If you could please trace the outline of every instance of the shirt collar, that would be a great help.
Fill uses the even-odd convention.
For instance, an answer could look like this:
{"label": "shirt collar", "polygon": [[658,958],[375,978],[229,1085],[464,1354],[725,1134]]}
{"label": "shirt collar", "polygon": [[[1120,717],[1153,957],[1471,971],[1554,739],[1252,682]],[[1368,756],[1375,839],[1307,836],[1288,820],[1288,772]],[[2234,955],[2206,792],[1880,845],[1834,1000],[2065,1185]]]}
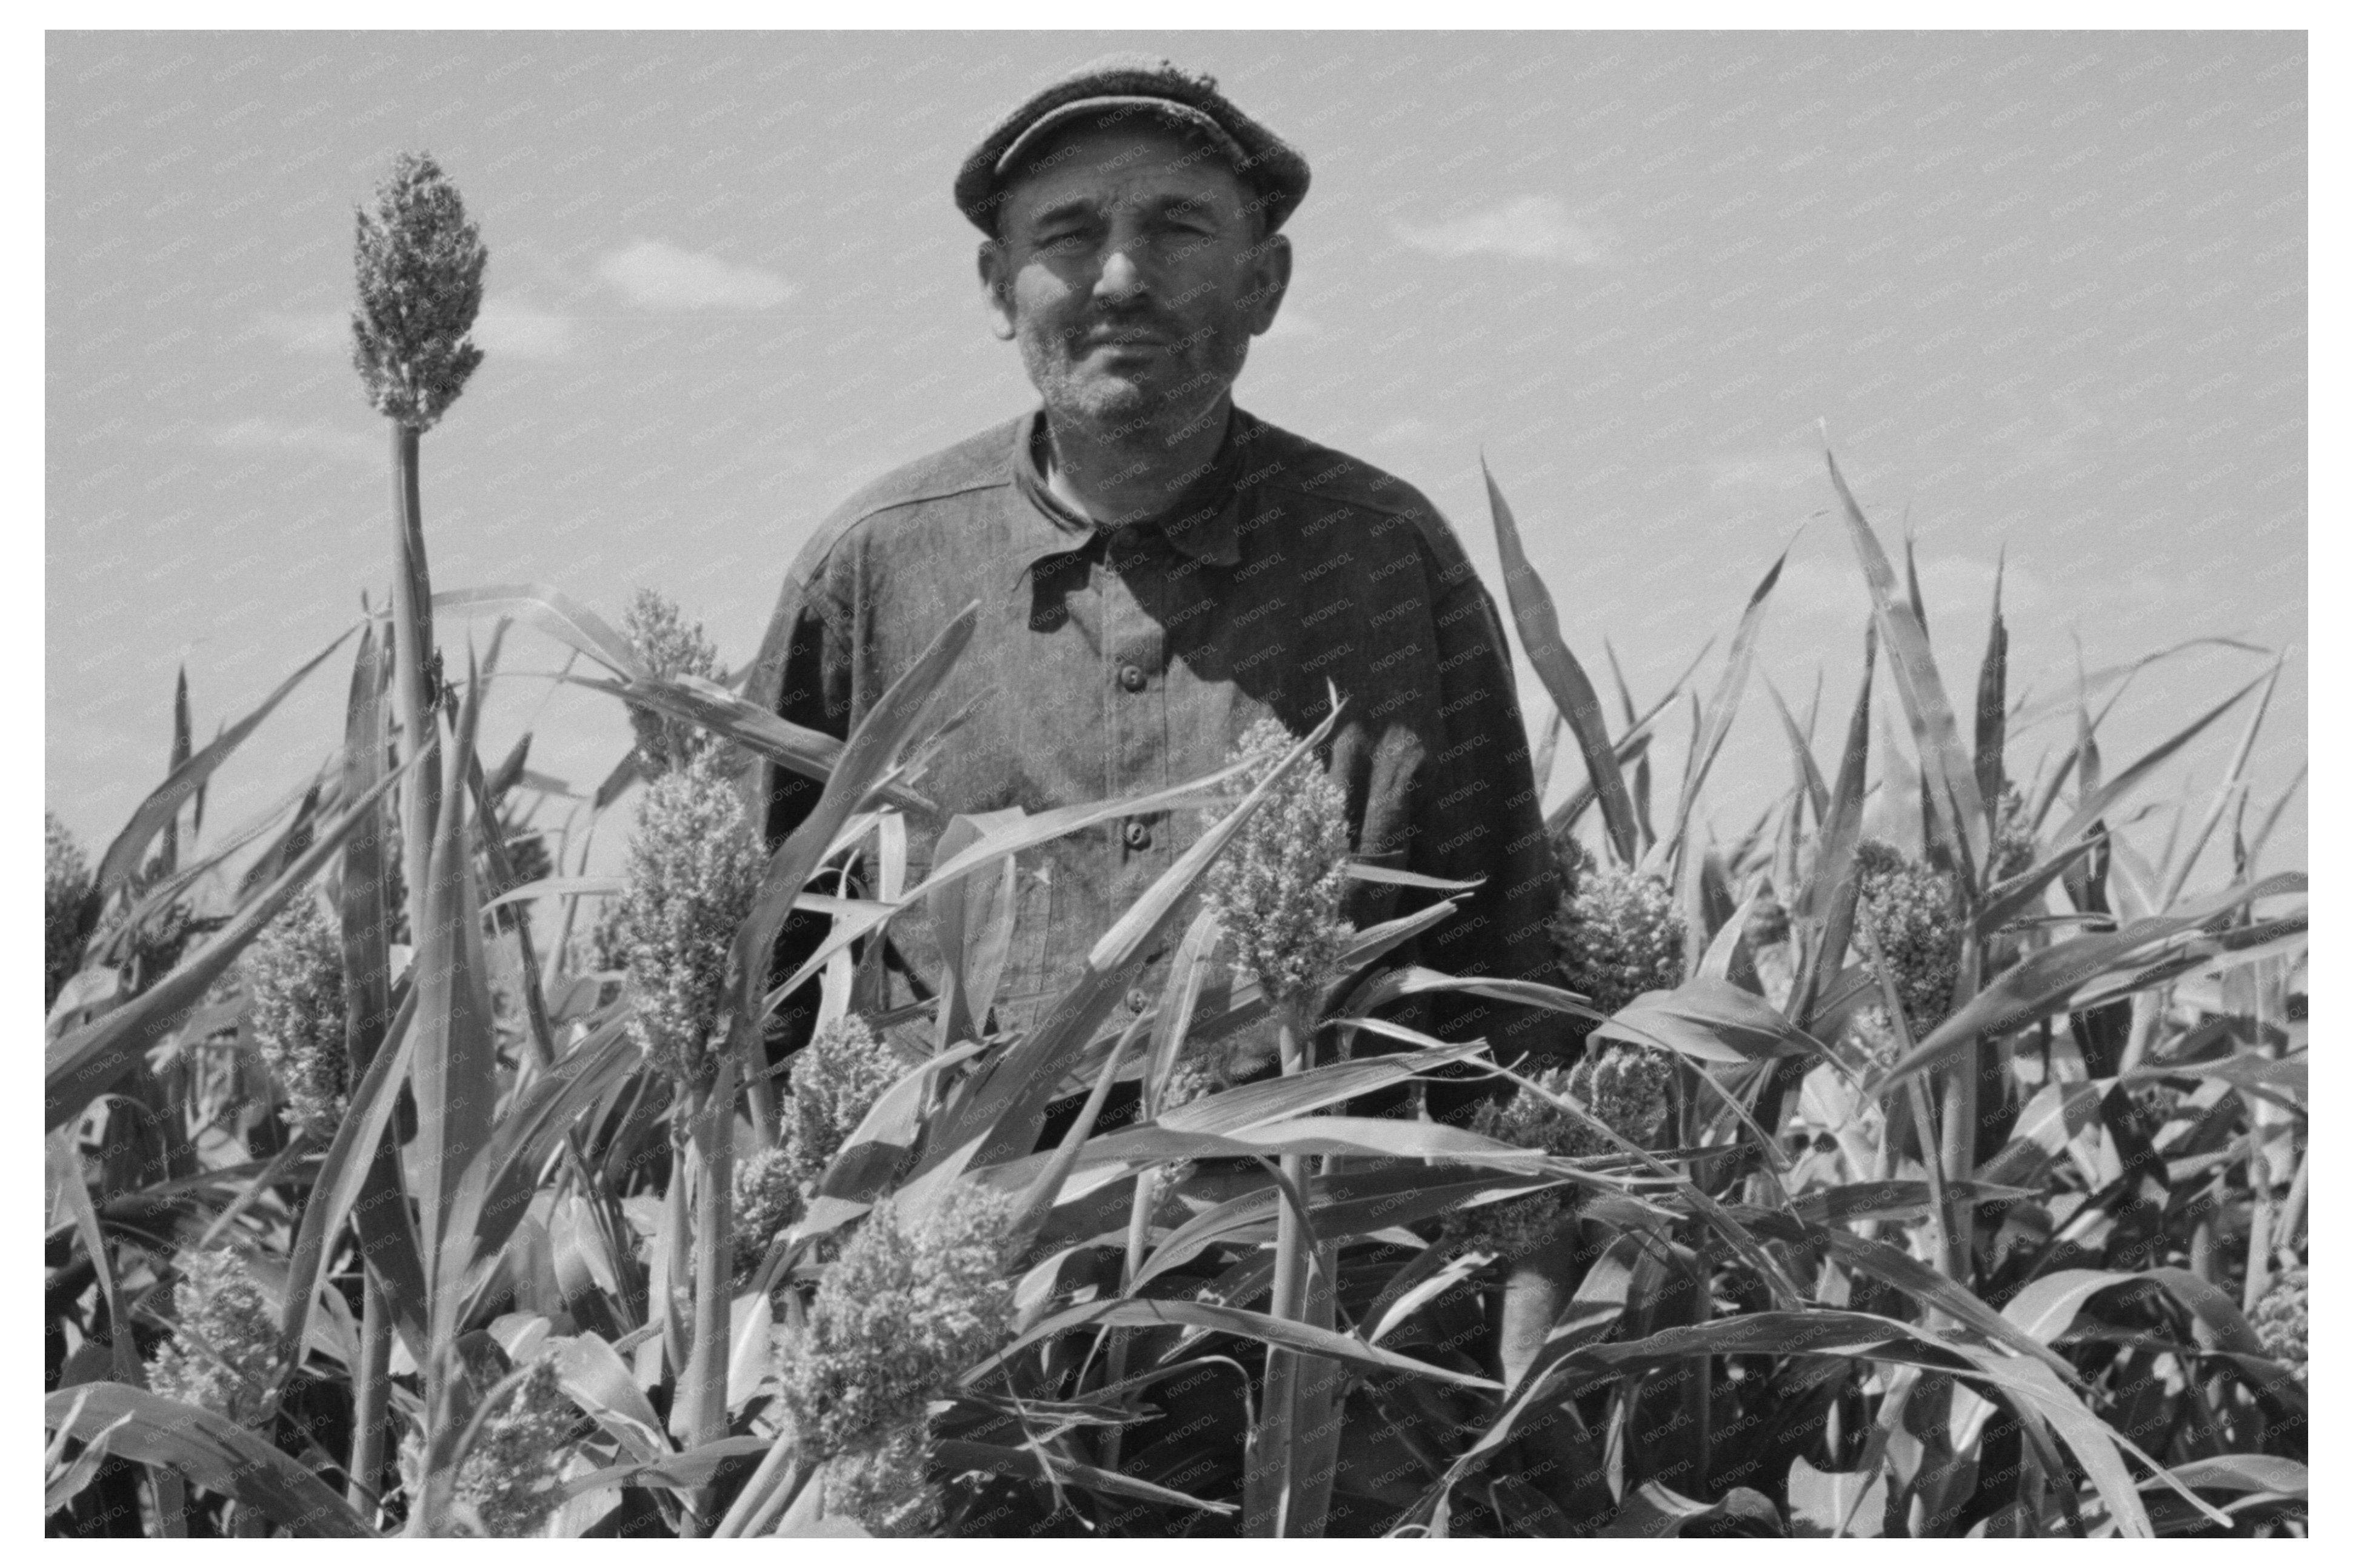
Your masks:
{"label": "shirt collar", "polygon": [[[1259,421],[1238,407],[1231,410],[1226,435],[1216,458],[1164,516],[1132,526],[1157,529],[1177,551],[1208,563],[1231,567],[1240,561],[1239,537],[1242,459]],[[1014,482],[1006,493],[1012,542],[1019,574],[1024,576],[1039,560],[1085,548],[1103,529],[1052,494],[1036,456],[1045,414],[1042,407],[1015,424],[1009,458]]]}

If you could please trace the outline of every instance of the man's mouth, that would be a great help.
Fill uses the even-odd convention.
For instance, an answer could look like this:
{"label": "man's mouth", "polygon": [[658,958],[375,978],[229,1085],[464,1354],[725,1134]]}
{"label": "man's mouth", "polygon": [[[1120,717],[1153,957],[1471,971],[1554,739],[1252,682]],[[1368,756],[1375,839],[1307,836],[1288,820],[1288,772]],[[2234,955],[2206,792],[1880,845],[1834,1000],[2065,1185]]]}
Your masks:
{"label": "man's mouth", "polygon": [[1173,340],[1162,334],[1133,329],[1097,329],[1087,335],[1083,341],[1085,346],[1091,349],[1107,347],[1120,349],[1164,349],[1173,345]]}

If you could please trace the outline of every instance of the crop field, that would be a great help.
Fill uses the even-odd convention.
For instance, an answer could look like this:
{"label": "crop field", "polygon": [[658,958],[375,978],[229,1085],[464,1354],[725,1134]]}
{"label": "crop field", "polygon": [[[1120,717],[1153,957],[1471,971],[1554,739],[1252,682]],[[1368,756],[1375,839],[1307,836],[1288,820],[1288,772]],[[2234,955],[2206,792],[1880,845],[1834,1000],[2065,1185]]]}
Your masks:
{"label": "crop field", "polygon": [[[1801,711],[1750,676],[1780,565],[1663,694],[1596,689],[1491,479],[1504,615],[1538,678],[1529,740],[1562,879],[1556,984],[1447,974],[1391,961],[1466,889],[1357,863],[1314,732],[1253,731],[1220,772],[1142,796],[937,824],[923,775],[956,719],[939,699],[976,616],[955,614],[845,742],[751,705],[690,610],[646,591],[611,619],[552,585],[432,583],[419,477],[436,425],[461,417],[485,254],[456,190],[429,160],[402,157],[359,224],[353,344],[395,483],[388,596],[201,747],[182,685],[169,773],[103,846],[48,823],[46,889],[45,1510],[53,1536],[2302,1536],[2306,1528],[2308,1156],[2306,878],[2264,858],[2296,790],[2249,775],[2280,662],[2138,755],[2105,749],[2097,683],[2068,698],[2070,742],[2031,768],[2014,756],[2007,626],[1936,619],[1942,647],[1969,637],[1975,689],[1946,689],[1916,574],[1825,453],[1820,487],[1874,608],[1823,664],[1864,677],[1851,711]],[[1024,853],[1138,813],[1191,812],[1201,835],[1019,1031],[996,1025]],[[478,748],[485,693],[526,642],[629,716],[635,742],[592,795],[569,797],[512,749]],[[206,785],[301,682],[348,690],[330,765],[245,824],[206,821]],[[1451,991],[1568,1017],[1583,1055],[1519,1063],[1419,1028],[1416,998]],[[1725,837],[1708,795],[1734,718],[1764,703],[1788,742],[1774,805]],[[766,845],[744,803],[754,758],[824,784],[805,823]],[[883,1005],[883,936],[921,916],[943,955],[928,1001]],[[1488,1081],[1473,1116],[1362,1115],[1366,1097]],[[1405,879],[1408,914],[1357,930],[1341,913],[1352,879]],[[814,1036],[771,1066],[771,1022],[786,1001],[815,1007]],[[2188,786],[2180,753],[2201,738],[2232,758],[2222,788]],[[831,931],[789,968],[771,960],[796,909]],[[1146,952],[1175,953],[1148,1005],[1124,1007]],[[620,875],[590,874],[596,837],[628,843]],[[910,824],[941,827],[930,864],[910,866]]]}

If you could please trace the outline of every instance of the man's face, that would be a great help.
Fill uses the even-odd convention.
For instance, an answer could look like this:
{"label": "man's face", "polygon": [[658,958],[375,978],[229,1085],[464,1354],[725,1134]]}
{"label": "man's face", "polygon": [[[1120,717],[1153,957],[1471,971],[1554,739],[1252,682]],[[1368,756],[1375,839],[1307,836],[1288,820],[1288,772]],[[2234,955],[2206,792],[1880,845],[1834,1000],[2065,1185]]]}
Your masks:
{"label": "man's face", "polygon": [[1278,235],[1260,242],[1249,189],[1221,159],[1157,121],[1136,116],[1121,122],[1078,127],[1041,148],[1007,190],[997,238],[982,245],[979,263],[995,331],[1018,344],[1029,376],[1053,415],[1095,427],[1179,428],[1218,403],[1243,367],[1250,338],[1271,326],[1291,271],[1288,240]]}

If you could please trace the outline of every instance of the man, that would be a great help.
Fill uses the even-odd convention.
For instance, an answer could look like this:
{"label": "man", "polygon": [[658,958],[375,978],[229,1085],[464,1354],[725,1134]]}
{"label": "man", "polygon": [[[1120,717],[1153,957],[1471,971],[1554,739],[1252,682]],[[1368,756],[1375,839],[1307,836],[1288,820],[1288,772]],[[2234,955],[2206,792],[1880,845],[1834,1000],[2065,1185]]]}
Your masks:
{"label": "man", "polygon": [[[979,626],[936,710],[978,702],[920,785],[946,814],[1051,808],[1176,784],[1221,767],[1244,728],[1269,712],[1303,734],[1344,700],[1328,765],[1345,788],[1358,856],[1420,874],[1480,882],[1458,912],[1400,957],[1458,974],[1551,979],[1550,916],[1557,896],[1498,616],[1450,529],[1419,491],[1376,468],[1266,424],[1230,401],[1250,340],[1272,326],[1292,273],[1291,245],[1280,230],[1309,185],[1304,159],[1198,76],[1162,61],[1099,63],[1049,87],[1015,110],[967,158],[954,185],[958,206],[983,232],[978,271],[995,334],[1017,345],[1042,407],[881,478],[832,513],[792,566],[746,690],[788,720],[842,737],[965,603],[981,601]],[[1113,821],[1024,856],[1012,951],[995,1011],[1000,1026],[1034,1023],[1099,938],[1201,832],[1198,812]],[[1486,1037],[1502,1058],[1567,1043],[1553,1015],[1454,999],[1424,1020],[1452,1037]],[[763,769],[772,843],[807,815],[818,786],[793,774]],[[1360,927],[1403,911],[1430,895],[1360,881],[1349,911]],[[892,930],[916,988],[938,974],[923,928],[903,918]],[[1139,1013],[1157,995],[1166,953],[1155,954],[1127,1001]],[[929,839],[913,833],[912,876],[929,862]]]}

